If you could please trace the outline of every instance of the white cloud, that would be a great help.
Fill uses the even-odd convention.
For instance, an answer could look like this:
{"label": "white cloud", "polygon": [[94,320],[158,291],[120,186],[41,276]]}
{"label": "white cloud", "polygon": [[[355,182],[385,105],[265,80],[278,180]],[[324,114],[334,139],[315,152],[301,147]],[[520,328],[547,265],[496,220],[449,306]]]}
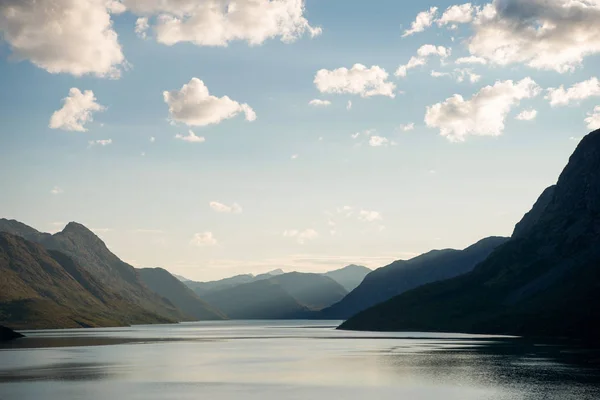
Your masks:
{"label": "white cloud", "polygon": [[252,108],[247,104],[241,104],[231,99],[227,96],[219,97],[212,96],[202,80],[194,77],[179,90],[167,91],[163,92],[164,101],[168,104],[170,116],[173,121],[181,122],[189,126],[204,126],[212,124],[217,124],[226,119],[232,118],[240,113],[244,113],[247,121],[255,121],[256,115]]}
{"label": "white cloud", "polygon": [[382,216],[380,212],[374,211],[364,210],[360,210],[358,214],[358,219],[364,222],[372,222],[382,220]]}
{"label": "white cloud", "polygon": [[468,42],[471,54],[484,58],[496,64],[503,65],[522,63],[536,69],[553,70],[562,73],[573,70],[580,65],[585,57],[600,53],[600,2],[596,0],[496,0],[479,10],[473,24],[475,32]]}
{"label": "white cloud", "polygon": [[150,137],[149,141],[152,143],[154,143],[156,139],[154,138],[156,137]]}
{"label": "white cloud", "polygon": [[481,75],[474,73],[472,69],[466,68],[457,68],[450,72],[440,72],[433,70],[431,72],[431,76],[435,78],[449,77],[454,79],[458,82],[461,83],[468,79],[472,83],[476,83],[481,79]]}
{"label": "white cloud", "polygon": [[54,195],[62,194],[64,191],[60,187],[56,186],[55,186],[51,189],[50,193]]}
{"label": "white cloud", "polygon": [[199,136],[197,136],[192,130],[188,130],[188,135],[176,134],[175,137],[177,139],[191,143],[202,143],[206,141],[205,137]]}
{"label": "white cloud", "polygon": [[435,78],[447,77],[451,77],[452,75],[451,73],[447,72],[441,72],[433,70],[431,72],[431,76]]}
{"label": "white cloud", "polygon": [[588,118],[585,119],[588,128],[593,130],[600,129],[600,106],[596,106],[593,111],[594,112],[588,113]]}
{"label": "white cloud", "polygon": [[67,73],[77,76],[89,74],[101,77],[119,78],[121,67],[126,63],[116,33],[113,29],[110,14],[124,11],[117,3],[103,0],[4,0],[0,2],[0,38],[7,42],[15,58],[28,60],[38,67],[52,73]]}
{"label": "white cloud", "polygon": [[239,214],[243,212],[242,208],[239,204],[235,203],[234,203],[230,206],[227,205],[216,201],[210,201],[209,206],[215,211],[221,213],[230,213]]}
{"label": "white cloud", "polygon": [[537,116],[537,110],[533,109],[529,110],[524,110],[516,116],[516,119],[519,120],[526,121],[530,121],[534,120]]}
{"label": "white cloud", "polygon": [[153,29],[158,42],[167,45],[172,45],[182,42],[190,42],[199,46],[226,46],[233,41],[245,41],[252,45],[259,45],[268,39],[278,37],[285,43],[293,42],[305,34],[315,37],[321,34],[322,30],[318,27],[312,27],[304,16],[305,6],[303,0],[263,0],[243,1],[221,0],[123,0],[124,5],[136,14],[153,18],[154,22]]}
{"label": "white cloud", "polygon": [[287,238],[295,238],[299,244],[304,244],[308,241],[316,239],[319,235],[317,231],[313,229],[297,230],[294,229],[290,230],[285,230],[282,235]]}
{"label": "white cloud", "polygon": [[405,31],[402,37],[406,37],[412,35],[416,33],[422,32],[433,24],[436,14],[437,16],[438,7],[431,7],[429,10],[421,12],[418,14],[415,20],[411,25],[411,28]]}
{"label": "white cloud", "polygon": [[389,143],[389,139],[386,138],[381,136],[374,135],[370,137],[369,141],[369,145],[373,147],[378,147],[387,146]]}
{"label": "white cloud", "polygon": [[600,81],[595,76],[589,80],[577,83],[565,90],[564,85],[562,85],[558,88],[551,88],[547,89],[548,94],[545,98],[549,100],[551,107],[562,106],[566,106],[572,102],[586,99],[590,97],[600,96]]}
{"label": "white cloud", "polygon": [[427,44],[420,47],[417,51],[417,56],[412,56],[407,64],[399,66],[395,73],[396,76],[403,77],[407,75],[408,70],[415,68],[419,66],[423,66],[427,64],[429,58],[433,56],[438,56],[442,59],[447,58],[451,53],[451,49],[443,46],[436,46],[429,44]]}
{"label": "white cloud", "polygon": [[520,103],[520,100],[537,96],[541,89],[531,78],[526,78],[518,82],[508,81],[497,82],[494,86],[485,86],[469,100],[465,100],[461,95],[456,94],[443,102],[427,107],[425,121],[428,127],[439,129],[441,135],[452,141],[464,141],[469,135],[488,136],[497,136],[502,134],[506,117],[512,108]]}
{"label": "white cloud", "polygon": [[487,60],[485,58],[473,56],[469,56],[467,57],[463,57],[459,58],[454,62],[459,65],[464,64],[478,64],[485,65],[487,64]]}
{"label": "white cloud", "polygon": [[402,124],[398,127],[403,131],[406,132],[414,130],[415,126],[415,124],[413,123],[409,123],[407,124]]}
{"label": "white cloud", "polygon": [[346,108],[346,110],[351,110],[352,108],[352,102],[350,99],[347,103]]}
{"label": "white cloud", "polygon": [[340,93],[357,94],[363,97],[369,97],[379,95],[386,96],[394,98],[396,86],[394,83],[387,81],[389,74],[382,68],[378,66],[373,66],[369,68],[361,64],[355,64],[351,69],[343,68],[332,70],[321,69],[315,75],[314,82],[318,90],[322,93]]}
{"label": "white cloud", "polygon": [[54,112],[50,119],[49,126],[52,129],[60,129],[68,131],[78,131],[83,132],[87,131],[85,124],[93,120],[92,115],[94,111],[103,111],[105,108],[97,103],[93,91],[87,90],[82,93],[78,88],[71,88],[69,92],[69,96],[63,99],[64,104],[62,108]]}
{"label": "white cloud", "polygon": [[331,105],[331,102],[327,100],[315,99],[314,99],[309,102],[309,105],[319,107],[325,107]]}
{"label": "white cloud", "polygon": [[212,232],[204,232],[200,233],[196,233],[193,237],[190,243],[195,246],[202,247],[208,247],[217,245],[218,243],[217,239],[214,237]]}
{"label": "white cloud", "polygon": [[99,140],[92,140],[88,142],[88,145],[91,147],[95,145],[106,146],[112,144],[112,139],[101,139]]}
{"label": "white cloud", "polygon": [[147,32],[149,28],[149,21],[147,17],[140,17],[136,20],[135,31],[135,32],[140,38],[145,39],[147,38]]}
{"label": "white cloud", "polygon": [[461,5],[454,5],[449,7],[437,21],[438,26],[444,26],[450,24],[452,25],[453,29],[455,29],[456,24],[463,24],[468,23],[472,21],[477,8],[470,3],[466,3]]}

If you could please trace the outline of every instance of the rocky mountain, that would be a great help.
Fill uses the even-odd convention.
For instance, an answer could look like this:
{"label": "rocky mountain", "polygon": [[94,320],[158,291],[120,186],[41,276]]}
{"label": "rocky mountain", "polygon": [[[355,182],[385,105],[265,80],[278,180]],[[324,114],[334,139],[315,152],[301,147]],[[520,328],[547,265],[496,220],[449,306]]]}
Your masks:
{"label": "rocky mountain", "polygon": [[201,298],[224,312],[231,319],[283,319],[306,318],[314,311],[319,310],[338,301],[346,295],[347,291],[339,284],[330,278],[319,274],[309,274],[293,272],[274,276],[267,279],[263,279],[218,290],[209,291]]}
{"label": "rocky mountain", "polygon": [[324,275],[330,277],[341,285],[349,292],[350,292],[360,285],[366,276],[373,271],[368,268],[363,266],[353,265],[349,265],[343,268],[325,273]]}
{"label": "rocky mountain", "polygon": [[174,305],[186,314],[191,316],[198,320],[216,320],[225,319],[225,315],[199,298],[197,294],[175,277],[165,270],[161,268],[143,268],[138,270],[140,276],[145,284],[154,292],[167,299]]}
{"label": "rocky mountain", "polygon": [[329,319],[345,319],[372,306],[385,301],[397,295],[425,284],[451,278],[471,271],[475,266],[486,258],[494,249],[508,240],[507,238],[497,237],[491,237],[482,240],[463,250],[446,249],[442,250],[434,250],[409,260],[402,260],[396,261],[389,265],[375,270],[367,275],[359,286],[347,295],[344,299],[321,312],[321,317]]}
{"label": "rocky mountain", "polygon": [[[109,292],[86,270],[67,256],[59,252],[47,250],[40,245],[11,234],[0,232],[0,305],[0,324],[19,329],[48,328],[69,328],[95,326],[113,326],[134,323],[170,322],[137,306],[128,304]],[[124,307],[130,307],[129,311],[124,313]]]}
{"label": "rocky mountain", "polygon": [[443,331],[543,336],[573,337],[597,342],[600,337],[600,234],[600,129],[588,135],[581,141],[558,180],[556,186],[545,191],[533,208],[517,226],[512,239],[497,249],[470,273],[453,279],[424,286],[403,294],[354,316],[342,325],[341,329],[378,330]]}
{"label": "rocky mountain", "polygon": [[73,273],[81,278],[85,285],[89,285],[91,290],[95,291],[94,295],[103,303],[114,305],[118,305],[121,310],[119,319],[131,323],[139,323],[140,319],[146,323],[157,322],[173,322],[194,319],[185,314],[166,299],[151,291],[142,281],[134,267],[121,260],[109,250],[101,239],[83,225],[71,222],[60,232],[53,235],[40,232],[17,221],[12,220],[0,219],[0,232],[8,232],[40,244],[49,251],[54,251],[54,257],[61,258],[66,266],[74,263],[80,267]]}

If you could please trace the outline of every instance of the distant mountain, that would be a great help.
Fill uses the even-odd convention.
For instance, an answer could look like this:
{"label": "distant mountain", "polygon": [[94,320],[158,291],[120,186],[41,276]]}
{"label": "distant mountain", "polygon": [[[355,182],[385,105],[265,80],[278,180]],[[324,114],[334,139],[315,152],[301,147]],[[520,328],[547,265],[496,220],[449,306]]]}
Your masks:
{"label": "distant mountain", "polygon": [[167,271],[161,268],[143,268],[138,270],[143,282],[154,292],[167,299],[186,314],[191,316],[198,320],[215,320],[226,319],[223,314],[199,298],[197,294],[176,278]]}
{"label": "distant mountain", "polygon": [[76,273],[82,274],[81,270],[85,271],[94,281],[93,287],[97,292],[98,299],[108,304],[120,304],[122,319],[131,323],[139,323],[140,317],[144,323],[159,322],[173,322],[193,319],[193,317],[186,315],[167,300],[153,292],[142,282],[136,270],[130,265],[122,261],[109,250],[101,239],[83,225],[71,222],[62,231],[52,235],[40,232],[17,221],[12,220],[0,219],[0,232],[6,232],[18,235],[26,239],[40,244],[50,251],[55,250],[63,255],[57,253],[56,257],[62,257],[67,256],[66,264],[74,263],[81,267]]}
{"label": "distant mountain", "polygon": [[25,336],[21,334],[3,326],[0,326],[0,342],[13,340],[24,337]]}
{"label": "distant mountain", "polygon": [[[96,326],[114,326],[132,323],[169,322],[136,306],[125,303],[107,292],[91,274],[67,256],[59,252],[46,250],[42,246],[15,235],[0,232],[0,314],[0,324],[19,329],[48,328],[70,328]],[[128,313],[123,311],[125,307],[131,307]]]}
{"label": "distant mountain", "polygon": [[319,310],[343,298],[348,293],[345,289],[331,278],[318,274],[307,274],[294,272],[277,275],[267,279],[263,279],[218,290],[209,291],[201,298],[221,310],[229,317],[233,319],[282,319],[307,318],[314,310]]}
{"label": "distant mountain", "polygon": [[353,265],[349,265],[343,268],[325,273],[324,275],[330,277],[341,285],[349,292],[355,289],[364,279],[372,270],[368,268],[363,266]]}
{"label": "distant mountain", "polygon": [[511,240],[497,249],[470,273],[453,279],[424,286],[403,294],[354,316],[342,325],[341,329],[423,331],[441,331],[541,336],[573,337],[598,342],[600,335],[600,224],[600,129],[588,135],[581,141],[555,186],[546,190],[532,209],[517,226]]}
{"label": "distant mountain", "polygon": [[203,296],[210,292],[234,287],[238,285],[253,282],[270,278],[276,276],[284,274],[284,270],[277,269],[272,271],[254,276],[253,274],[243,274],[215,281],[204,282],[184,281],[185,284],[200,296]]}
{"label": "distant mountain", "polygon": [[359,312],[409,290],[425,284],[455,277],[471,271],[475,266],[486,258],[494,249],[508,240],[507,238],[497,237],[491,237],[482,240],[463,250],[448,249],[431,251],[413,259],[396,261],[389,265],[375,270],[367,275],[359,286],[347,295],[344,299],[321,312],[321,317],[329,319],[346,319]]}

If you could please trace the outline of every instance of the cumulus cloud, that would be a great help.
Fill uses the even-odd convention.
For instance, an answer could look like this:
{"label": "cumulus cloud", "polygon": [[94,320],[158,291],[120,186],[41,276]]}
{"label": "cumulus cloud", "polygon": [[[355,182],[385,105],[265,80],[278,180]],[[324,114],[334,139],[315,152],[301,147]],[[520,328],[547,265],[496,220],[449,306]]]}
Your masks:
{"label": "cumulus cloud", "polygon": [[190,243],[195,246],[202,247],[209,247],[217,245],[218,243],[217,239],[214,236],[212,232],[204,232],[200,233],[196,233],[193,237]]}
{"label": "cumulus cloud", "polygon": [[369,68],[361,64],[355,64],[350,70],[344,67],[333,70],[322,69],[317,72],[314,81],[317,89],[322,93],[338,93],[357,94],[363,97],[368,97],[380,95],[394,98],[396,86],[394,83],[387,81],[389,74],[382,68],[378,66],[373,66]]}
{"label": "cumulus cloud", "polygon": [[396,70],[395,75],[401,77],[406,77],[408,70],[415,68],[419,66],[423,66],[427,64],[429,58],[433,56],[438,56],[442,59],[447,58],[451,53],[451,49],[447,48],[443,46],[436,46],[429,44],[427,44],[420,47],[417,51],[417,56],[412,56],[407,64],[401,66]]}
{"label": "cumulus cloud", "polygon": [[502,134],[505,120],[511,109],[519,104],[521,100],[537,96],[542,89],[530,78],[526,78],[518,82],[508,81],[498,82],[492,86],[485,86],[469,100],[465,100],[461,95],[457,94],[440,103],[427,107],[425,121],[428,127],[439,129],[441,135],[452,141],[464,141],[469,135],[488,136],[497,136]]}
{"label": "cumulus cloud", "polygon": [[422,32],[433,24],[436,14],[437,16],[438,7],[431,7],[429,10],[421,12],[418,14],[415,20],[411,25],[411,28],[406,30],[401,37],[406,37],[412,35],[416,33]]}
{"label": "cumulus cloud", "polygon": [[485,65],[487,64],[487,60],[485,58],[473,56],[469,56],[467,57],[463,57],[459,58],[454,62],[457,64],[478,64]]}
{"label": "cumulus cloud", "polygon": [[360,210],[358,214],[358,219],[364,222],[372,222],[380,220],[382,220],[382,216],[380,212],[369,210]]}
{"label": "cumulus cloud", "polygon": [[593,111],[594,112],[588,113],[588,118],[585,119],[588,128],[593,130],[600,129],[600,106],[596,106]]}
{"label": "cumulus cloud", "polygon": [[66,73],[78,76],[89,74],[101,77],[118,78],[125,61],[116,33],[113,29],[110,15],[124,11],[120,3],[104,0],[2,0],[0,4],[0,38],[7,42],[15,59],[28,60],[38,67],[52,73]]}
{"label": "cumulus cloud", "polygon": [[468,41],[470,51],[472,55],[484,58],[496,64],[503,65],[522,63],[536,69],[553,70],[561,73],[572,71],[581,64],[585,57],[600,53],[600,2],[596,0],[495,0],[478,11],[473,23],[474,34]]}
{"label": "cumulus cloud", "polygon": [[590,97],[600,96],[600,81],[595,77],[588,80],[578,83],[565,90],[564,84],[557,88],[551,88],[547,89],[548,94],[545,98],[549,100],[551,107],[564,106],[569,105],[570,103],[586,99]]}
{"label": "cumulus cloud", "polygon": [[139,17],[136,21],[135,28],[135,32],[137,36],[143,39],[147,39],[147,32],[149,28],[149,21],[147,17]]}
{"label": "cumulus cloud", "polygon": [[173,121],[181,122],[189,126],[204,126],[212,124],[217,124],[226,119],[232,118],[243,112],[247,121],[255,121],[256,115],[252,108],[247,104],[241,104],[231,99],[227,96],[219,97],[212,96],[202,80],[194,77],[179,90],[167,91],[163,92],[164,101],[168,104],[170,116]]}
{"label": "cumulus cloud", "polygon": [[56,186],[55,186],[51,189],[50,193],[54,195],[62,194],[64,191],[60,187]]}
{"label": "cumulus cloud", "polygon": [[234,202],[231,206],[215,201],[210,201],[209,206],[215,211],[221,213],[231,213],[238,214],[242,213],[242,208],[239,204],[235,203]]}
{"label": "cumulus cloud", "polygon": [[202,143],[206,141],[205,137],[199,136],[198,136],[191,130],[189,130],[187,135],[177,134],[176,133],[175,138],[189,143]]}
{"label": "cumulus cloud", "polygon": [[448,77],[455,79],[457,82],[461,83],[468,79],[472,83],[476,83],[481,79],[481,75],[475,73],[472,69],[466,68],[457,68],[450,72],[440,72],[433,70],[430,75],[435,78]]}
{"label": "cumulus cloud", "polygon": [[91,147],[96,145],[103,146],[103,147],[112,144],[112,139],[102,139],[98,140],[92,140],[88,142],[88,145]]}
{"label": "cumulus cloud", "polygon": [[537,110],[533,109],[529,110],[524,110],[518,114],[515,118],[518,120],[525,121],[530,121],[534,120],[537,116]]}
{"label": "cumulus cloud", "polygon": [[413,123],[409,123],[407,124],[401,124],[399,127],[400,130],[406,132],[414,130],[415,126],[415,124]]}
{"label": "cumulus cloud", "polygon": [[316,239],[319,235],[317,231],[313,229],[309,229],[301,230],[291,229],[293,230],[285,230],[282,235],[287,238],[295,238],[299,244],[304,244],[308,241]]}
{"label": "cumulus cloud", "polygon": [[369,138],[369,145],[373,147],[378,147],[387,146],[389,143],[389,139],[386,138],[381,136],[374,135]]}
{"label": "cumulus cloud", "polygon": [[315,99],[314,99],[309,102],[309,105],[317,107],[325,107],[331,105],[331,102],[327,100]]}
{"label": "cumulus cloud", "polygon": [[49,126],[52,129],[60,129],[68,131],[76,131],[83,132],[87,131],[84,125],[93,120],[92,113],[98,111],[103,111],[105,108],[97,103],[93,91],[87,90],[82,93],[78,88],[71,88],[68,97],[62,100],[64,103],[62,108],[54,112],[50,119]]}
{"label": "cumulus cloud", "polygon": [[444,26],[450,24],[463,24],[471,22],[473,20],[476,7],[470,3],[466,3],[461,5],[454,5],[449,7],[436,22],[440,26]]}
{"label": "cumulus cloud", "polygon": [[290,43],[307,34],[313,37],[320,35],[322,31],[320,27],[312,27],[304,16],[305,9],[304,0],[262,0],[244,1],[222,0],[121,0],[133,13],[147,17],[151,17],[154,22],[152,28],[158,42],[167,45],[172,45],[182,42],[190,42],[199,46],[226,46],[233,41],[245,41],[252,45],[259,45],[268,39],[279,37],[284,43]]}

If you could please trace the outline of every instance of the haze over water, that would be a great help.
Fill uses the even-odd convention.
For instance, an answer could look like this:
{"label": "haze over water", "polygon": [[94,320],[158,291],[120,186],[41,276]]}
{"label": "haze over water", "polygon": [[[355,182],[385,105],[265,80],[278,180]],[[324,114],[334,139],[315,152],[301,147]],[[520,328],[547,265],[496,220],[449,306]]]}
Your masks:
{"label": "haze over water", "polygon": [[0,347],[0,400],[125,399],[316,399],[546,399],[600,399],[600,371],[592,362],[599,357],[592,352],[562,346],[525,343],[521,339],[450,334],[344,332],[333,329],[339,321],[231,321],[190,323],[160,326],[30,332],[27,338]]}

